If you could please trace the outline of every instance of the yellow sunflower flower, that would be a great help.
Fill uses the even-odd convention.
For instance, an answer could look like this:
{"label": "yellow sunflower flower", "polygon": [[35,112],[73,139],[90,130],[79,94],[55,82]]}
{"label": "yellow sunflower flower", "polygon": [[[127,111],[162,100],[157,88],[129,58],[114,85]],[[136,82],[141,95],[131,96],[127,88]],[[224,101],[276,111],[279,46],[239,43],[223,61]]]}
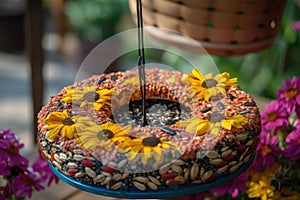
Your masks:
{"label": "yellow sunflower flower", "polygon": [[118,145],[118,144],[130,139],[130,137],[128,133],[130,129],[130,127],[129,126],[123,127],[118,126],[118,125],[111,122],[109,122],[99,125],[94,124],[94,125],[89,127],[81,132],[78,133],[79,137],[77,141],[75,142],[79,142],[79,145],[83,145],[86,149],[93,151],[94,150],[98,147],[104,148],[107,151],[112,151],[113,149],[113,145]]}
{"label": "yellow sunflower flower", "polygon": [[111,106],[111,98],[113,91],[112,89],[102,89],[98,90],[98,86],[85,86],[84,85],[83,90],[74,89],[70,88],[67,89],[67,94],[64,95],[61,100],[64,102],[68,103],[77,102],[81,102],[80,107],[83,107],[87,105],[93,105],[95,109],[96,110],[100,110],[103,105],[106,105]]}
{"label": "yellow sunflower flower", "polygon": [[274,196],[275,187],[271,185],[271,179],[261,174],[260,177],[261,178],[257,181],[253,181],[251,180],[246,183],[247,188],[246,192],[249,198],[260,198],[263,200],[272,199]]}
{"label": "yellow sunflower flower", "polygon": [[256,172],[255,170],[247,171],[247,175],[249,179],[246,183],[247,188],[246,192],[249,198],[273,199],[276,199],[278,196],[278,192],[275,192],[275,187],[271,185],[272,181],[273,179],[274,181],[274,176],[278,171],[280,169],[280,165],[276,164],[274,164],[271,168],[267,168],[262,172]]}
{"label": "yellow sunflower flower", "polygon": [[208,118],[209,119],[203,119],[196,117],[193,118],[186,121],[180,121],[176,123],[176,126],[181,127],[185,127],[187,132],[195,132],[197,136],[198,135],[203,135],[209,132],[214,135],[218,134],[222,127],[223,128],[229,130],[233,127],[240,128],[244,127],[241,125],[244,124],[248,122],[247,118],[241,115],[237,115],[232,117],[226,117],[222,114],[217,112],[213,112],[215,113],[210,114]]}
{"label": "yellow sunflower flower", "polygon": [[145,165],[148,163],[149,159],[154,158],[154,159],[158,164],[162,164],[164,160],[164,156],[165,152],[163,151],[170,149],[179,149],[178,145],[171,143],[171,141],[167,141],[165,137],[159,138],[158,137],[151,135],[143,137],[142,137],[126,141],[119,146],[119,152],[123,153],[125,152],[129,152],[127,158],[129,160],[134,160],[139,153],[141,156],[141,162]]}
{"label": "yellow sunflower flower", "polygon": [[50,132],[47,134],[47,138],[52,140],[56,138],[56,137],[60,132],[62,137],[67,137],[68,139],[72,139],[77,136],[77,132],[82,130],[94,123],[90,119],[78,116],[76,116],[70,117],[66,110],[62,111],[64,112],[53,112],[46,117],[47,118],[42,118],[41,121],[46,125],[45,128]]}
{"label": "yellow sunflower flower", "polygon": [[212,74],[213,73],[211,73],[204,75],[196,68],[194,68],[192,72],[192,74],[187,76],[186,79],[190,84],[194,92],[192,95],[196,95],[198,98],[198,100],[203,100],[209,101],[210,97],[215,96],[219,94],[226,95],[226,91],[224,87],[233,85],[237,82],[237,78],[234,78],[230,79],[230,75],[226,72],[221,74],[217,74],[214,78]]}

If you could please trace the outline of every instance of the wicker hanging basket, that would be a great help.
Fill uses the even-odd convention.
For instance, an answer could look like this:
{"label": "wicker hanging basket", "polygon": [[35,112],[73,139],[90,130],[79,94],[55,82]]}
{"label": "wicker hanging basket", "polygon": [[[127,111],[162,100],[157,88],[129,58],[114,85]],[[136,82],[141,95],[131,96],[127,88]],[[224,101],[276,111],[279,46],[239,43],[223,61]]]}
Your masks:
{"label": "wicker hanging basket", "polygon": [[[143,15],[145,25],[154,26],[161,28],[165,28],[180,32],[200,42],[207,52],[214,55],[223,56],[227,56],[240,55],[252,52],[257,52],[266,48],[272,44],[277,35],[280,28],[280,22],[287,0],[232,0],[228,1],[224,0],[143,0]],[[183,41],[180,35],[169,35],[162,30],[158,30],[154,33],[148,33],[155,36],[155,38],[179,46],[176,43]],[[131,12],[135,15],[136,11],[136,0],[129,0]]]}

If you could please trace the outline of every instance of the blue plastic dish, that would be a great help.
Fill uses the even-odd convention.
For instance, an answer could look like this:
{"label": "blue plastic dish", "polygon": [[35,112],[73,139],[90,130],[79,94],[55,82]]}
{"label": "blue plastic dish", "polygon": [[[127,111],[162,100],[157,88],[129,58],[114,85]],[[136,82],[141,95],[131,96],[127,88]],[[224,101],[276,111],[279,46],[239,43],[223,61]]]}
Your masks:
{"label": "blue plastic dish", "polygon": [[77,188],[81,190],[99,195],[112,197],[117,198],[137,199],[158,198],[174,198],[198,193],[209,190],[224,184],[227,182],[232,180],[237,177],[241,174],[246,171],[253,161],[256,154],[253,154],[247,163],[242,166],[236,171],[232,174],[228,175],[223,175],[217,178],[211,183],[204,183],[194,184],[183,186],[173,186],[169,188],[157,190],[157,191],[150,190],[142,191],[132,188],[127,191],[121,189],[117,190],[108,190],[105,186],[100,186],[85,184],[71,177],[67,176],[58,170],[51,164],[49,164],[52,170],[56,176],[66,183]]}

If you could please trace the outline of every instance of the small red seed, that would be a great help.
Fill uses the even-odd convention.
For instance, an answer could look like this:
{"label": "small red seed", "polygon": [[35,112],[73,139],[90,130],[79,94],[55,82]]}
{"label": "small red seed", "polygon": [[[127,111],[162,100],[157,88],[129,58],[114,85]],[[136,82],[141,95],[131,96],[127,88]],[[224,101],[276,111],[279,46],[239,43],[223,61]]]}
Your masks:
{"label": "small red seed", "polygon": [[178,176],[178,174],[174,173],[166,173],[168,174],[163,174],[162,177],[165,181],[166,180],[172,179]]}
{"label": "small red seed", "polygon": [[50,154],[52,162],[53,161],[55,160],[54,156],[55,152],[53,150]]}
{"label": "small red seed", "polygon": [[259,138],[257,137],[255,137],[253,141],[252,147],[255,149],[257,146],[259,142]]}
{"label": "small red seed", "polygon": [[241,153],[245,152],[246,147],[244,145],[240,145],[237,147],[237,151]]}
{"label": "small red seed", "polygon": [[206,180],[204,182],[208,183],[213,181],[215,178],[215,176],[213,175],[211,176]]}
{"label": "small red seed", "polygon": [[75,169],[69,169],[68,172],[70,174],[76,174],[77,172],[77,170]]}
{"label": "small red seed", "polygon": [[226,165],[228,163],[225,161],[223,161],[217,165],[215,166],[219,168],[220,168]]}
{"label": "small red seed", "polygon": [[226,161],[230,161],[234,159],[236,157],[234,155],[230,155],[226,157],[224,157],[225,162]]}
{"label": "small red seed", "polygon": [[43,151],[39,149],[39,152],[41,156],[44,160],[48,160],[48,158]]}
{"label": "small red seed", "polygon": [[183,183],[182,182],[178,180],[170,180],[168,181],[167,181],[166,185],[169,186],[175,185],[179,185]]}
{"label": "small red seed", "polygon": [[115,169],[110,167],[104,166],[103,165],[102,170],[105,172],[111,173],[115,171]]}
{"label": "small red seed", "polygon": [[94,166],[93,162],[89,160],[83,160],[81,161],[82,165],[84,165],[86,167],[93,168]]}

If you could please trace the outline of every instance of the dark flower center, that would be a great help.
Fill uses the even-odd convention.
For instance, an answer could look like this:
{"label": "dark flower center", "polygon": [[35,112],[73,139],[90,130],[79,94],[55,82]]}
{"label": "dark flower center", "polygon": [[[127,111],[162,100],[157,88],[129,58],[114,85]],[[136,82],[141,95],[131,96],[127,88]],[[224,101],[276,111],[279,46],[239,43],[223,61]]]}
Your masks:
{"label": "dark flower center", "polygon": [[20,152],[19,151],[18,147],[13,144],[10,144],[10,145],[7,150],[8,150],[8,152],[12,155],[16,155]]}
{"label": "dark flower center", "polygon": [[25,176],[22,180],[24,184],[29,185],[33,185],[35,183],[34,179],[26,177]]}
{"label": "dark flower center", "polygon": [[17,176],[24,173],[23,170],[22,170],[18,167],[17,166],[13,166],[10,170],[11,174],[13,177],[16,176]]}
{"label": "dark flower center", "polygon": [[272,113],[268,113],[266,117],[267,121],[272,122],[276,120],[278,116],[276,112],[270,112]]}
{"label": "dark flower center", "polygon": [[71,117],[68,117],[62,120],[62,124],[70,126],[74,124],[75,123],[72,119]]}
{"label": "dark flower center", "polygon": [[272,152],[272,148],[269,147],[269,145],[264,145],[262,148],[261,152],[263,156],[264,155],[265,156],[271,153]]}
{"label": "dark flower center", "polygon": [[149,136],[151,137],[147,137],[142,140],[142,144],[145,146],[149,146],[153,147],[157,146],[160,142],[160,139],[154,136]]}
{"label": "dark flower center", "polygon": [[221,121],[226,119],[226,118],[223,114],[216,112],[215,112],[211,114],[208,118],[211,123],[221,122]]}
{"label": "dark flower center", "polygon": [[289,98],[290,99],[296,98],[294,97],[297,96],[298,92],[299,92],[297,88],[294,88],[292,87],[290,88],[284,92],[285,97]]}
{"label": "dark flower center", "polygon": [[219,83],[214,79],[206,79],[204,82],[203,80],[202,87],[206,88],[210,88],[214,87]]}
{"label": "dark flower center", "polygon": [[97,138],[100,140],[104,140],[106,141],[114,137],[114,134],[111,130],[105,129],[100,131],[97,133]]}
{"label": "dark flower center", "polygon": [[99,100],[100,96],[98,93],[92,91],[90,92],[86,92],[83,97],[84,102],[85,101],[92,102],[97,102],[95,101]]}

